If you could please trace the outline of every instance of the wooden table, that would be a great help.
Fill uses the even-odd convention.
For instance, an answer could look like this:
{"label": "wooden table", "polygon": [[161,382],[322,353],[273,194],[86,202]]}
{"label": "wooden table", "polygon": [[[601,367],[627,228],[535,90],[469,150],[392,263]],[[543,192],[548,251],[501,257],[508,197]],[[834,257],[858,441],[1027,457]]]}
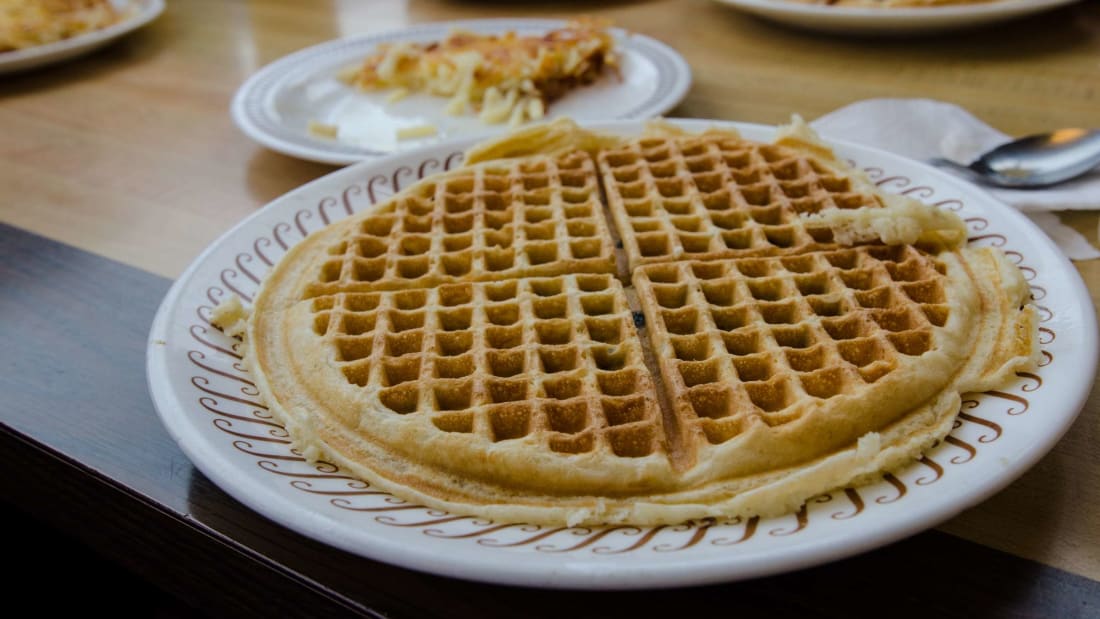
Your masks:
{"label": "wooden table", "polygon": [[[585,9],[675,46],[694,68],[694,87],[672,115],[778,123],[795,111],[810,119],[856,100],[878,96],[927,97],[958,103],[1008,134],[1023,134],[1061,126],[1100,126],[1100,4],[1093,0],[993,28],[928,38],[875,40],[829,37],[790,30],[745,16],[714,2],[663,0],[568,6],[411,0],[407,2],[175,0],[154,24],[91,56],[31,73],[0,77],[0,223],[0,269],[4,372],[0,376],[5,499],[10,509],[49,524],[53,533],[74,539],[211,614],[344,614],[376,616],[555,616],[612,603],[623,609],[675,612],[687,608],[767,609],[772,615],[835,616],[861,614],[846,592],[864,591],[876,613],[905,600],[908,607],[962,616],[988,610],[1019,616],[1096,616],[1100,608],[1100,394],[1090,398],[1074,427],[1046,458],[1003,492],[930,532],[862,556],[803,572],[731,585],[647,593],[561,594],[466,583],[397,569],[332,550],[272,524],[228,497],[195,470],[167,435],[154,414],[144,380],[144,340],[157,305],[173,279],[221,232],[274,198],[335,168],[285,157],[253,144],[231,124],[227,107],[236,88],[251,72],[288,53],[334,37],[381,31],[417,22],[495,16],[563,16]],[[1098,215],[1077,212],[1062,218],[1096,243]],[[1095,300],[1100,293],[1100,261],[1076,263]],[[946,570],[941,557],[957,557]]]}

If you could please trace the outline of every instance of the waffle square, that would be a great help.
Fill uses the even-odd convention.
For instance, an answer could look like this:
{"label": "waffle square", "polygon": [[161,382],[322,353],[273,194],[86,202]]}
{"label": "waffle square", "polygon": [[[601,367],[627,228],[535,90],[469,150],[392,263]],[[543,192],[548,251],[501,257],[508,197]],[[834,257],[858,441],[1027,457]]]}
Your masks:
{"label": "waffle square", "polygon": [[347,231],[339,243],[332,246],[308,294],[316,295],[345,291],[366,291],[416,288],[453,282],[554,275],[581,272],[615,272],[614,244],[602,212],[594,163],[586,152],[575,151],[555,157],[542,157],[485,163],[429,178],[396,196],[377,210],[343,223]]}
{"label": "waffle square", "polygon": [[338,293],[312,299],[314,331],[328,342],[348,385],[377,393],[381,404],[395,415],[427,415],[441,432],[470,434],[491,443],[528,437],[553,453],[573,454],[599,451],[610,457],[643,457],[660,451],[660,411],[621,283],[611,275],[581,274],[547,278],[510,279],[492,283],[450,284],[431,289],[365,293]]}
{"label": "waffle square", "polygon": [[634,283],[649,325],[664,384],[682,425],[697,428],[710,444],[725,443],[759,420],[771,428],[796,421],[808,412],[807,401],[822,404],[838,395],[867,394],[870,385],[902,366],[901,357],[913,358],[944,345],[943,329],[950,316],[945,280],[947,268],[943,261],[907,245],[857,247],[787,256],[701,262],[677,262],[643,266],[634,272]]}
{"label": "waffle square", "polygon": [[825,221],[807,221],[804,216],[836,209],[882,208],[883,200],[824,159],[779,145],[755,143],[726,132],[691,136],[652,136],[600,151],[598,160],[608,203],[631,267],[670,260],[689,259],[713,259],[806,252],[831,246],[834,233]]}

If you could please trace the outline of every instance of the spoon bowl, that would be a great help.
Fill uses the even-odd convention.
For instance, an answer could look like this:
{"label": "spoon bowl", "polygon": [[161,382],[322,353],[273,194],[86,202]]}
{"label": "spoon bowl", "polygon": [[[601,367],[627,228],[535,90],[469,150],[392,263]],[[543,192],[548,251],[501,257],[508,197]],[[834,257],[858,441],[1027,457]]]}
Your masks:
{"label": "spoon bowl", "polygon": [[1067,128],[1053,131],[1049,133],[1027,136],[999,146],[985,153],[969,164],[962,164],[943,158],[932,159],[931,163],[959,171],[979,182],[990,185],[1018,189],[1038,188],[1051,186],[1077,177],[1100,165],[1100,130],[1090,129]]}

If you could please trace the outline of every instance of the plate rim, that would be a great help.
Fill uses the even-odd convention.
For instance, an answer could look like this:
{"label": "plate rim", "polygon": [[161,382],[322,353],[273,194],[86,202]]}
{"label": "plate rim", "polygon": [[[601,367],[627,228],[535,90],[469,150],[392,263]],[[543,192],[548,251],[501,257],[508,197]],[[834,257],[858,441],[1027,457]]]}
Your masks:
{"label": "plate rim", "polygon": [[[262,498],[251,493],[227,471],[218,468],[214,460],[226,460],[206,443],[197,445],[184,436],[182,419],[173,418],[158,388],[170,387],[167,372],[160,371],[166,360],[166,347],[157,343],[167,335],[169,313],[204,260],[232,236],[268,212],[274,204],[309,192],[312,187],[355,176],[359,169],[386,164],[378,159],[336,170],[284,194],[235,224],[207,246],[175,281],[158,308],[150,329],[147,344],[146,378],[158,416],[194,466],[226,492],[265,517],[297,533],[363,557],[429,573],[490,583],[574,590],[626,590],[644,588],[661,588],[729,582],[776,574],[846,558],[926,530],[983,501],[1018,479],[1053,448],[1079,415],[1092,388],[1088,379],[1074,382],[1077,389],[1068,403],[1060,426],[1016,456],[998,475],[968,481],[969,491],[960,499],[939,501],[935,510],[920,510],[920,516],[877,524],[871,533],[854,538],[834,535],[782,550],[765,565],[730,572],[730,555],[706,558],[690,557],[665,561],[648,572],[644,565],[614,577],[598,574],[600,566],[585,568],[583,561],[548,573],[544,566],[521,561],[473,562],[457,558],[441,559],[441,554],[420,547],[410,548],[376,534],[368,552],[314,521],[314,529],[281,513],[273,514],[270,505],[260,503],[267,497],[284,504],[287,500],[273,493]],[[1050,239],[1040,231],[1033,239],[1061,266],[1070,285],[1065,292],[1074,307],[1088,315],[1094,306],[1079,272]],[[930,174],[938,180],[974,191],[974,185],[919,162],[876,148],[823,135],[823,139],[838,147],[867,152],[876,158],[901,160]],[[1086,320],[1079,335],[1088,358],[1076,368],[1081,377],[1093,377],[1097,366],[1097,324]],[[1013,228],[1023,231],[1039,231],[1024,215],[978,188],[977,192],[996,215],[1014,219]],[[772,125],[701,119],[669,119],[695,129],[719,125],[775,131]],[[410,156],[440,152],[471,141],[467,136],[401,153]],[[321,518],[307,505],[291,501],[286,504],[300,516]],[[642,121],[586,122],[591,127],[638,126]]]}
{"label": "plate rim", "polygon": [[[565,26],[569,20],[553,18],[486,18],[421,22],[377,32],[331,39],[308,46],[275,59],[252,73],[234,93],[229,108],[231,118],[241,132],[258,144],[281,154],[331,165],[348,166],[364,161],[373,161],[390,155],[411,152],[422,147],[383,153],[377,153],[348,146],[340,149],[325,148],[323,142],[308,140],[301,136],[291,139],[274,135],[263,128],[249,111],[250,106],[263,104],[261,88],[270,81],[298,70],[313,56],[323,57],[332,50],[340,47],[386,41],[403,36],[437,36],[454,27],[468,28],[485,32],[504,31],[512,28],[547,29]],[[653,37],[619,27],[614,27],[609,30],[619,37],[622,43],[648,59],[670,63],[672,86],[665,93],[656,92],[654,102],[643,108],[633,107],[622,120],[635,120],[663,115],[683,101],[692,85],[693,73],[685,58],[671,46]],[[456,136],[426,146],[443,145],[451,139],[462,140],[474,137],[484,138],[498,132],[488,126],[480,136],[468,135]]]}
{"label": "plate rim", "polygon": [[865,34],[906,32],[919,33],[980,26],[1077,3],[1081,0],[998,0],[990,2],[924,7],[859,7],[804,4],[790,0],[713,0],[719,3],[760,17],[811,30],[836,33],[842,31]]}
{"label": "plate rim", "polygon": [[12,73],[64,61],[95,50],[99,47],[149,24],[160,16],[166,10],[166,0],[135,0],[138,11],[129,18],[101,29],[87,32],[65,39],[12,51],[0,52],[0,74]]}

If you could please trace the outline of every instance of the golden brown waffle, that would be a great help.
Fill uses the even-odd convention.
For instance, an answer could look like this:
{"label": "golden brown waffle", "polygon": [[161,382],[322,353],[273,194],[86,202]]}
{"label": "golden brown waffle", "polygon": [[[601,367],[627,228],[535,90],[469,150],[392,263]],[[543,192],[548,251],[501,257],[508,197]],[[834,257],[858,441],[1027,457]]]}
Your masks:
{"label": "golden brown waffle", "polygon": [[[861,247],[780,257],[651,265],[635,270],[634,283],[645,312],[664,384],[683,432],[714,445],[726,443],[758,423],[773,429],[807,420],[808,415],[836,413],[834,403],[851,411],[851,400],[871,398],[879,404],[875,414],[888,421],[897,415],[900,407],[874,392],[904,390],[906,397],[895,398],[903,410],[943,389],[942,379],[926,385],[923,395],[915,387],[923,378],[913,374],[913,360],[930,351],[942,351],[958,345],[948,324],[952,314],[947,292],[947,257],[940,260],[906,245]],[[771,454],[773,466],[792,464],[834,444],[850,443],[859,437],[835,429],[827,436],[797,440],[788,433],[787,463]],[[880,424],[864,422],[850,428],[860,434]],[[955,302],[967,292],[957,289]]]}
{"label": "golden brown waffle", "polygon": [[570,275],[551,278],[514,279],[491,283],[445,285],[435,289],[377,293],[341,293],[312,300],[314,331],[327,342],[322,346],[337,353],[334,362],[350,383],[376,394],[389,415],[423,414],[441,432],[471,435],[461,439],[491,443],[528,437],[550,452],[571,454],[596,452],[622,457],[639,457],[661,452],[659,410],[621,285],[611,275]]}
{"label": "golden brown waffle", "polygon": [[328,248],[329,254],[310,289],[311,296],[333,292],[416,288],[450,282],[551,275],[581,272],[614,272],[615,264],[614,247],[602,211],[594,164],[587,153],[576,151],[558,156],[494,162],[463,168],[426,179],[378,208],[337,225],[343,230],[341,241]]}
{"label": "golden brown waffle", "polygon": [[674,482],[657,397],[622,285],[611,274],[584,274],[445,285],[430,289],[372,292],[343,292],[284,303],[301,292],[293,279],[274,275],[256,300],[248,328],[248,359],[260,390],[308,457],[326,457],[385,489],[437,503],[440,498],[463,504],[517,500],[521,506],[565,504],[572,513],[589,509],[592,493],[642,492],[670,487]]}
{"label": "golden brown waffle", "polygon": [[907,198],[880,192],[863,173],[842,162],[800,121],[783,130],[775,144],[765,144],[743,139],[736,131],[712,129],[701,134],[687,134],[662,125],[653,126],[646,137],[599,150],[598,162],[608,205],[631,269],[641,265],[674,260],[708,260],[753,256],[795,254],[864,242],[917,243],[930,248],[954,247],[966,237],[962,225]]}
{"label": "golden brown waffle", "polygon": [[[293,248],[266,277],[248,321],[238,324],[258,389],[307,457],[329,459],[376,486],[413,502],[503,521],[551,523],[677,523],[689,518],[771,515],[795,508],[815,495],[905,465],[950,431],[962,392],[995,388],[1035,360],[1035,321],[1020,272],[996,249],[963,249],[963,223],[953,214],[878,192],[797,126],[774,145],[751,145],[730,132],[625,139],[598,136],[558,123],[471,150],[471,166],[424,180],[367,213],[320,231]],[[626,289],[613,272],[615,256],[588,150],[598,151],[612,214],[630,260],[634,287]],[[666,234],[667,254],[647,252],[651,224]],[[722,239],[727,232],[748,235],[747,247],[731,247]],[[218,311],[219,325],[237,321],[229,308]],[[757,190],[775,202],[753,204]]]}
{"label": "golden brown waffle", "polygon": [[600,152],[599,161],[607,199],[631,266],[680,259],[700,259],[802,252],[828,247],[833,241],[832,231],[825,222],[806,222],[802,216],[832,209],[878,208],[884,204],[876,194],[806,153],[772,144],[755,143],[730,134],[650,137]]}

